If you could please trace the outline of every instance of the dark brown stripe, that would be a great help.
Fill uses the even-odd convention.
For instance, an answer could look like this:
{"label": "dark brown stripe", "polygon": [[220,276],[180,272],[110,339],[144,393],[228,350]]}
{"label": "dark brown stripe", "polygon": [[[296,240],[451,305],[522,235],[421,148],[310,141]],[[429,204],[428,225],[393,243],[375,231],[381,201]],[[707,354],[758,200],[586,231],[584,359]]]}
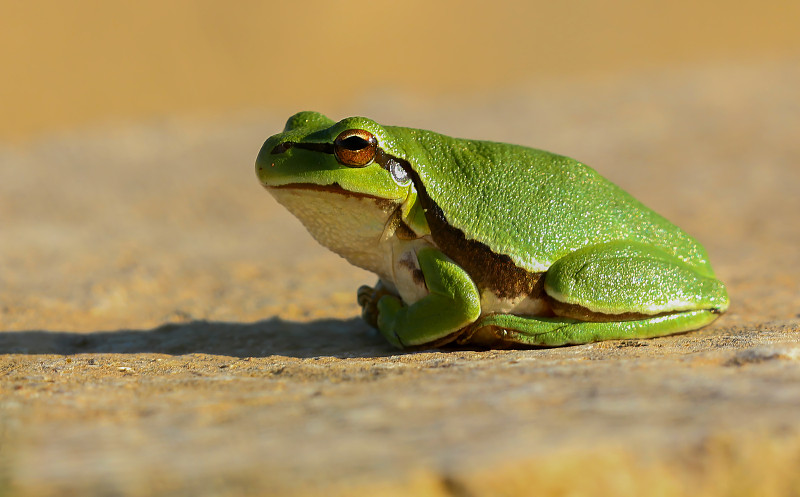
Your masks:
{"label": "dark brown stripe", "polygon": [[404,240],[411,240],[416,239],[421,237],[411,229],[405,222],[400,219],[397,225],[395,230],[395,234],[399,239]]}
{"label": "dark brown stripe", "polygon": [[349,191],[343,188],[338,184],[334,183],[330,185],[319,185],[311,183],[292,183],[283,185],[271,186],[268,188],[285,189],[312,190],[333,193],[350,197],[371,199],[375,201],[376,205],[385,210],[390,210],[396,208],[399,203],[399,201],[362,193]]}
{"label": "dark brown stripe", "polygon": [[[290,142],[286,141],[275,146],[270,153],[274,155],[282,154],[291,148],[299,148],[328,154],[335,155],[334,148],[334,144],[330,143],[320,143]],[[375,156],[373,160],[388,172],[390,163],[392,159],[401,163],[406,170],[410,170],[407,162],[398,159],[386,153],[378,146]]]}
{"label": "dark brown stripe", "polygon": [[334,146],[330,143],[316,143],[294,142],[284,142],[277,145],[269,152],[273,155],[277,155],[285,152],[291,148],[297,148],[330,154],[334,154]]}
{"label": "dark brown stripe", "polygon": [[427,208],[426,216],[435,242],[445,254],[466,270],[480,288],[488,288],[500,298],[512,298],[522,295],[527,295],[533,298],[540,298],[544,293],[544,273],[532,273],[516,265],[508,255],[495,253],[486,245],[480,242],[467,239],[462,231],[449,225],[439,207],[434,204]]}

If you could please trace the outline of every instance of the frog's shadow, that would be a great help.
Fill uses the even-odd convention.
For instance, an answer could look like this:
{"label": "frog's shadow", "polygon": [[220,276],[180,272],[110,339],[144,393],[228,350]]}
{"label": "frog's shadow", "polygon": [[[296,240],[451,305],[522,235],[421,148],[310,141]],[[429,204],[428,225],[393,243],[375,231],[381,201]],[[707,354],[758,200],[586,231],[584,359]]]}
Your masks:
{"label": "frog's shadow", "polygon": [[39,330],[0,332],[0,354],[51,354],[70,355],[86,353],[118,353],[122,354],[147,353],[178,355],[200,353],[236,357],[263,357],[275,355],[300,358],[327,356],[342,358],[390,356],[398,353],[377,332],[366,325],[361,319],[337,320],[331,319],[302,322],[285,321],[277,317],[252,323],[239,323],[204,321],[194,321],[180,324],[170,323],[148,330],[123,329],[111,331],[83,332],[66,332]]}

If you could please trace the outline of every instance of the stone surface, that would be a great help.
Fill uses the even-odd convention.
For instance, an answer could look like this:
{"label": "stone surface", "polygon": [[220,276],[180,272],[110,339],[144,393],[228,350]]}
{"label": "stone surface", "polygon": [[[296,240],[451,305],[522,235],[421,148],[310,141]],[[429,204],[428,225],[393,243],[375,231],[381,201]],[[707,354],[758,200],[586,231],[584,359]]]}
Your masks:
{"label": "stone surface", "polygon": [[173,120],[51,137],[22,148],[0,148],[0,473],[0,494],[29,495],[432,495],[800,495],[800,195],[800,63],[787,61],[746,66],[706,67],[515,90],[473,103],[442,100],[434,103],[399,97],[367,99],[354,111],[390,123],[433,128],[449,134],[524,143],[582,159],[704,242],[732,298],[731,311],[705,330],[661,339],[616,341],[552,349],[496,351],[445,350],[399,353],[359,320],[354,289],[375,279],[322,249],[258,185],[251,166],[263,138],[281,127],[284,116],[240,117],[208,122]]}

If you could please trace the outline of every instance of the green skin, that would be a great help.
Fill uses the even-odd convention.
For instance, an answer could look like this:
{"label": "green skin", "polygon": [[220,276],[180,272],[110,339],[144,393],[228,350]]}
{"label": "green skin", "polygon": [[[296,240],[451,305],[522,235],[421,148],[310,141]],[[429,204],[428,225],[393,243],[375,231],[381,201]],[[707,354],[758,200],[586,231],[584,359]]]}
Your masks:
{"label": "green skin", "polygon": [[705,251],[697,241],[585,165],[569,158],[517,145],[452,138],[429,131],[383,125],[359,116],[335,122],[316,112],[300,112],[289,119],[283,132],[267,139],[256,160],[256,171],[261,183],[304,223],[317,240],[357,265],[377,273],[381,279],[375,288],[361,287],[358,297],[365,317],[396,347],[436,346],[451,342],[492,347],[519,346],[554,346],[606,340],[655,337],[697,329],[715,320],[729,305],[725,286],[715,278]]}

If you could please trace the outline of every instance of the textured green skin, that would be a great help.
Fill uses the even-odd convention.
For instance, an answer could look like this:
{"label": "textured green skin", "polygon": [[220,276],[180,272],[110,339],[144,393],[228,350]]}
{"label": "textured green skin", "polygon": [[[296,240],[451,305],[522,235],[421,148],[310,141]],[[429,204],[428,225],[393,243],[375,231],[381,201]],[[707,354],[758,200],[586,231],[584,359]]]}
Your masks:
{"label": "textured green skin", "polygon": [[591,322],[560,317],[550,318],[504,315],[484,315],[478,319],[474,306],[480,295],[466,272],[440,252],[417,255],[431,294],[408,308],[395,298],[384,296],[379,303],[378,329],[396,346],[431,343],[469,325],[473,330],[485,326],[507,329],[510,342],[532,345],[558,345],[617,338],[648,337],[690,330],[706,325],[727,308],[728,300],[724,285],[715,278],[704,249],[697,241],[588,167],[570,158],[516,145],[453,138],[425,130],[380,125],[363,117],[348,118],[336,123],[320,114],[307,112],[290,117],[284,132],[267,139],[258,157],[257,170],[262,183],[269,186],[297,183],[338,184],[346,190],[388,199],[410,199],[409,206],[415,205],[417,193],[411,185],[400,186],[376,163],[363,168],[344,168],[330,154],[292,149],[293,154],[269,155],[274,146],[284,142],[331,143],[340,132],[349,129],[365,129],[374,135],[384,152],[407,161],[420,179],[431,199],[440,207],[448,223],[463,232],[467,239],[480,241],[497,254],[508,255],[517,266],[532,272],[546,272],[545,290],[551,298],[603,314],[644,313],[655,317],[627,321]]}
{"label": "textured green skin", "polygon": [[491,142],[457,139],[430,132],[400,128],[387,128],[397,141],[404,144],[401,157],[410,157],[431,198],[440,206],[449,222],[463,231],[468,239],[476,239],[488,245],[494,252],[509,255],[518,266],[533,271],[545,270],[563,256],[586,245],[622,239],[641,242],[666,249],[706,274],[712,274],[705,251],[695,240],[588,167],[570,158],[520,146]]}

